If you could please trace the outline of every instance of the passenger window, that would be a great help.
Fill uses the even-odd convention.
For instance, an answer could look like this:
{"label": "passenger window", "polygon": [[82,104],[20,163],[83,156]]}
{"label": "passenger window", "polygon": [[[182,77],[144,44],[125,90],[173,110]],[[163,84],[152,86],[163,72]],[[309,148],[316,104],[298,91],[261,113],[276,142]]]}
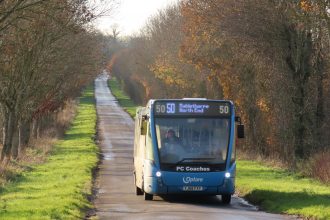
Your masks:
{"label": "passenger window", "polygon": [[147,135],[145,136],[146,140],[146,152],[145,150],[146,155],[146,159],[153,160],[154,160],[153,151],[152,141],[151,136],[150,127],[150,123],[148,123],[147,126]]}

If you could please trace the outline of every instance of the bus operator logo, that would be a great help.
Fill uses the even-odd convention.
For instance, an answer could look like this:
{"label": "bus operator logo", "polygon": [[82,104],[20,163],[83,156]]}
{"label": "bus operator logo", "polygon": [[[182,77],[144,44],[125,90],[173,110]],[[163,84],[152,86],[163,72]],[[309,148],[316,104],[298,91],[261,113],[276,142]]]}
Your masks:
{"label": "bus operator logo", "polygon": [[185,184],[194,183],[199,183],[203,182],[203,178],[191,177],[183,177],[183,181]]}
{"label": "bus operator logo", "polygon": [[199,167],[191,166],[177,166],[176,169],[177,172],[208,172],[212,171],[210,169],[210,167],[206,167],[198,166]]}

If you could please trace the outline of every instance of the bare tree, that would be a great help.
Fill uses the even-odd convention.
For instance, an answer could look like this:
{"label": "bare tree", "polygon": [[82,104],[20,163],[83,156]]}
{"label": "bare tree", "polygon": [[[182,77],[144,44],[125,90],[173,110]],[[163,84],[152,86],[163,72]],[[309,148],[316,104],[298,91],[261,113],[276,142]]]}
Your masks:
{"label": "bare tree", "polygon": [[[59,7],[59,1],[45,1],[23,13],[30,19],[26,20],[15,19],[2,37],[3,41],[1,48],[4,52],[0,58],[1,65],[0,70],[0,103],[3,119],[3,146],[1,154],[1,160],[17,157],[22,142],[20,138],[22,128],[29,125],[32,121],[40,118],[44,115],[54,111],[63,105],[67,99],[77,94],[84,85],[89,82],[96,73],[101,61],[100,48],[94,33],[84,30],[84,25],[94,17],[82,1],[68,1],[62,0]],[[13,145],[13,137],[17,133],[19,138],[18,145]]]}

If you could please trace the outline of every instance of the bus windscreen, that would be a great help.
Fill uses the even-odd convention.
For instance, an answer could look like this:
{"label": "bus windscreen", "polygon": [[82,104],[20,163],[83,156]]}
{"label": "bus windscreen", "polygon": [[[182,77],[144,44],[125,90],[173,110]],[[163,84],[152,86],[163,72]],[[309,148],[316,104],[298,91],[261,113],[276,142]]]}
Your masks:
{"label": "bus windscreen", "polygon": [[[155,126],[161,164],[174,167],[177,165],[186,164],[202,164],[206,165],[225,164],[228,146],[230,129],[230,118],[209,118],[191,117],[185,118],[155,118]],[[201,170],[196,171],[211,171],[207,165],[204,170],[203,165]]]}

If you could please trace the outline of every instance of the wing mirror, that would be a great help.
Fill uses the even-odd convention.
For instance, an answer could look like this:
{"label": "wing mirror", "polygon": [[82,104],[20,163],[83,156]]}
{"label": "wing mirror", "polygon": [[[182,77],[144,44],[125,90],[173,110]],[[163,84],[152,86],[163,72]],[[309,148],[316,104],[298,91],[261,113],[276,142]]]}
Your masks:
{"label": "wing mirror", "polygon": [[237,137],[241,139],[244,138],[245,138],[244,126],[241,121],[241,119],[238,115],[236,118],[235,116],[235,122],[236,122],[240,123],[237,125]]}
{"label": "wing mirror", "polygon": [[149,119],[147,115],[143,115],[142,117],[141,128],[140,126],[141,130],[141,135],[146,135],[147,133],[147,125],[148,119]]}

